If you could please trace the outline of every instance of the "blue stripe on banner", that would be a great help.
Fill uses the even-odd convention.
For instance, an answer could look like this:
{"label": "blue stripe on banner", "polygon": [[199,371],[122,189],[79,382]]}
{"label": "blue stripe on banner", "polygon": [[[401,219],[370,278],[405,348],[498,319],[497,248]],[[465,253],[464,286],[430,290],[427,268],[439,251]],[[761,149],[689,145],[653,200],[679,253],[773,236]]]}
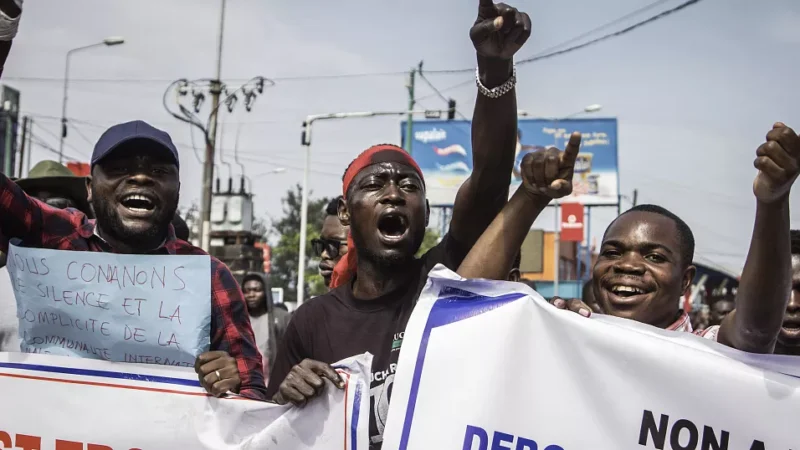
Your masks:
{"label": "blue stripe on banner", "polygon": [[361,402],[362,390],[362,384],[360,380],[356,385],[356,389],[354,397],[354,404],[351,422],[351,450],[357,450],[358,434],[358,423],[359,419]]}
{"label": "blue stripe on banner", "polygon": [[200,387],[199,380],[189,380],[176,378],[129,373],[62,367],[31,364],[0,362],[0,368],[6,368],[38,371],[43,372],[100,377],[118,379],[159,383],[195,387]]}
{"label": "blue stripe on banner", "polygon": [[506,304],[519,299],[528,294],[516,293],[503,295],[496,297],[481,296],[467,291],[458,290],[457,292],[443,290],[442,294],[452,294],[448,296],[441,295],[430,311],[420,344],[407,407],[405,419],[401,435],[400,450],[407,449],[411,426],[413,419],[421,376],[431,331],[436,328],[470,318],[488,312]]}

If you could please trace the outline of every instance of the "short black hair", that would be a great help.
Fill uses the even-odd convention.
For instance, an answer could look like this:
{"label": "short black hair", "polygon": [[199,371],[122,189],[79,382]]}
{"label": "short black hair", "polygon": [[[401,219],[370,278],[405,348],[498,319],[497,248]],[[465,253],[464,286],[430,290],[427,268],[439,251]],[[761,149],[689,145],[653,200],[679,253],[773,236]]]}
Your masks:
{"label": "short black hair", "polygon": [[675,223],[678,233],[681,255],[681,262],[684,268],[691,265],[693,261],[695,248],[695,242],[693,234],[689,226],[679,217],[665,208],[657,205],[647,204],[636,206],[621,214],[617,219],[629,213],[636,212],[644,212],[657,214],[670,219]]}
{"label": "short black hair", "polygon": [[518,252],[514,260],[512,267],[512,269],[515,269],[520,270],[521,262],[521,252],[522,251]]}
{"label": "short black hair", "polygon": [[186,222],[176,213],[172,221],[173,226],[175,231],[175,236],[179,239],[184,241],[188,241],[190,236],[190,231]]}
{"label": "short black hair", "polygon": [[325,209],[326,214],[329,216],[338,216],[338,207],[339,201],[344,197],[340,195],[331,200],[327,205]]}
{"label": "short black hair", "polygon": [[800,255],[800,230],[790,230],[791,240],[791,255]]}

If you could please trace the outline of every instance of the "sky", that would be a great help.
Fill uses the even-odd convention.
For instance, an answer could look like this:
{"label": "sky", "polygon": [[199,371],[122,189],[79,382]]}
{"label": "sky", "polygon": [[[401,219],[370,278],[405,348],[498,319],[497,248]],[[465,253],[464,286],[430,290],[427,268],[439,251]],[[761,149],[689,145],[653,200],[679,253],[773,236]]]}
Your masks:
{"label": "sky", "polygon": [[[518,106],[535,116],[561,117],[594,103],[604,105],[597,117],[618,117],[621,194],[630,197],[636,188],[639,203],[657,203],[686,219],[696,235],[698,260],[738,272],[745,261],[756,204],[752,191],[754,152],[776,120],[800,129],[800,89],[796,89],[800,66],[800,1],[703,0],[695,5],[622,36],[571,53],[518,67]],[[257,75],[277,80],[275,86],[265,90],[249,114],[240,106],[232,113],[223,112],[221,145],[224,162],[232,163],[237,132],[240,136],[238,154],[255,192],[256,216],[266,219],[282,217],[280,198],[301,179],[305,153],[300,144],[301,123],[307,115],[335,112],[406,109],[408,99],[403,72],[422,61],[428,70],[474,67],[476,57],[467,33],[477,14],[477,0],[398,1],[380,0],[321,1],[227,0],[221,77],[232,88]],[[66,51],[98,42],[109,36],[125,36],[125,45],[93,49],[73,54],[67,115],[72,121],[65,154],[86,161],[98,136],[110,125],[139,118],[169,132],[181,151],[182,206],[199,201],[202,168],[194,151],[189,126],[171,117],[162,107],[163,94],[172,80],[214,77],[221,0],[139,0],[135,2],[99,0],[27,0],[24,5],[23,19],[1,82],[21,90],[21,111],[34,117],[36,137],[57,149]],[[376,118],[321,122],[314,127],[310,184],[313,197],[339,195],[343,170],[359,152],[375,143],[400,142],[399,118]],[[527,57],[636,10],[654,0],[522,0],[507,2],[530,14],[534,32],[518,56]],[[444,93],[458,101],[458,110],[470,118],[477,89],[470,83]],[[614,208],[592,209],[591,235],[598,240],[616,213]],[[419,82],[417,92],[422,108],[445,109],[446,104]],[[656,8],[621,22],[609,32],[679,4],[684,0],[665,0]],[[470,79],[471,74],[429,76],[440,90]],[[800,193],[792,196],[792,227],[800,227]],[[391,75],[324,79],[319,76],[387,72]],[[546,211],[534,226],[552,230],[553,216]],[[38,145],[32,152],[33,162],[55,156]],[[232,173],[219,159],[218,170],[224,180]],[[241,176],[239,166],[231,164],[233,177]],[[195,131],[194,142],[200,146],[203,138]]]}

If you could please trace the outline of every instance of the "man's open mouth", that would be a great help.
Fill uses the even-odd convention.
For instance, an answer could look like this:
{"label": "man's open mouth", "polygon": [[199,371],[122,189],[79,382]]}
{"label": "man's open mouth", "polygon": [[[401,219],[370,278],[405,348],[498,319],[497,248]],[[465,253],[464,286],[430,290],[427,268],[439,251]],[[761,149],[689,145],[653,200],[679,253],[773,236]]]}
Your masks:
{"label": "man's open mouth", "polygon": [[123,197],[121,201],[122,206],[134,213],[146,213],[151,212],[157,207],[155,202],[150,196],[139,194],[128,194]]}
{"label": "man's open mouth", "polygon": [[651,292],[642,286],[631,283],[619,282],[613,282],[606,285],[606,290],[611,294],[611,299],[613,302],[624,303],[637,303],[645,298],[643,297]]}
{"label": "man's open mouth", "polygon": [[782,330],[783,334],[787,335],[795,339],[800,338],[800,317],[786,317],[782,325]]}
{"label": "man's open mouth", "polygon": [[378,222],[378,230],[383,238],[389,240],[400,240],[406,233],[408,229],[408,220],[404,215],[394,212],[390,212],[381,217]]}

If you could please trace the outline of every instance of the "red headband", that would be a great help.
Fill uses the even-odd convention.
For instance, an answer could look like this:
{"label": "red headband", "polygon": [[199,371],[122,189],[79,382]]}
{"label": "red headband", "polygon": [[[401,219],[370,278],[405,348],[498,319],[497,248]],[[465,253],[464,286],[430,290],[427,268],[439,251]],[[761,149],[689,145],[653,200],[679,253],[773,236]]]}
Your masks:
{"label": "red headband", "polygon": [[[401,148],[393,145],[384,144],[371,147],[360,154],[349,166],[343,178],[343,197],[347,199],[347,192],[356,175],[368,166],[384,162],[395,162],[407,165],[414,169],[424,181],[421,169],[411,156]],[[356,273],[357,263],[357,255],[352,237],[349,232],[347,242],[348,251],[335,266],[331,279],[330,287],[333,289],[350,281]]]}

